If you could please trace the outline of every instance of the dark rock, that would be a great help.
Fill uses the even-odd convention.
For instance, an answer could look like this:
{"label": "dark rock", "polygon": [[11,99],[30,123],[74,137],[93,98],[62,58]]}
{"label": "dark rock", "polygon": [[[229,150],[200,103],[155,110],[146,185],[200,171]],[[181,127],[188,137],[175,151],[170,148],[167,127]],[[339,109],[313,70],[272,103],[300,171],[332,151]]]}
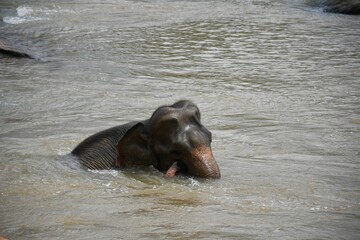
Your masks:
{"label": "dark rock", "polygon": [[324,0],[322,3],[322,5],[324,9],[325,12],[329,12],[347,14],[351,14],[355,15],[360,14],[360,0]]}
{"label": "dark rock", "polygon": [[23,47],[16,44],[11,43],[8,41],[4,39],[0,39],[0,53],[5,54],[10,56],[15,57],[33,58],[35,57],[31,54],[24,48]]}

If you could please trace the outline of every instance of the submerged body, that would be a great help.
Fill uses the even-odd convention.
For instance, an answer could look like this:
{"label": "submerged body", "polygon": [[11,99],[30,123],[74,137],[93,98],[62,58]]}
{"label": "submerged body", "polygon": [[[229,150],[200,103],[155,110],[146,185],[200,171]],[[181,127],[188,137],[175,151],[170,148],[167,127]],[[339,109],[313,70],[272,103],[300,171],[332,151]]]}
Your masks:
{"label": "submerged body", "polygon": [[144,166],[152,166],[161,171],[166,172],[166,176],[170,177],[174,176],[179,172],[185,173],[193,176],[205,178],[220,178],[220,170],[213,156],[211,148],[211,133],[200,122],[200,112],[196,105],[189,101],[180,101],[170,106],[163,106],[158,108],[153,114],[150,119],[139,122],[132,122],[102,131],[89,137],[79,144],[72,152],[73,155],[77,156],[81,164],[90,169],[117,169],[129,167]]}

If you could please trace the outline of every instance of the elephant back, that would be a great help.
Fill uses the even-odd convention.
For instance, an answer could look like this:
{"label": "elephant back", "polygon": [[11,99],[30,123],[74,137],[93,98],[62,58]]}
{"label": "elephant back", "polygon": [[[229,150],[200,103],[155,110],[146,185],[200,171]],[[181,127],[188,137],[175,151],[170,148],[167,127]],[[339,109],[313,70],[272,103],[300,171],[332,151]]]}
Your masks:
{"label": "elephant back", "polygon": [[115,167],[115,163],[117,156],[116,146],[117,144],[131,127],[132,127],[138,122],[132,122],[127,124],[121,125],[111,128],[105,130],[97,133],[87,138],[78,145],[71,153],[76,156],[77,156],[81,164],[85,167],[89,169],[98,170],[107,169],[111,169]]}

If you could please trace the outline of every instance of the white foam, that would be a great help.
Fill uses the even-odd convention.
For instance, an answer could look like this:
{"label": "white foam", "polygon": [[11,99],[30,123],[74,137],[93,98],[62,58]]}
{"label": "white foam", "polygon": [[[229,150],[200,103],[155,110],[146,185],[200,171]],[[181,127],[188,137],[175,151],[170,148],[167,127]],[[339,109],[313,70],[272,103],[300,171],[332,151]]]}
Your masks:
{"label": "white foam", "polygon": [[192,187],[196,187],[200,186],[200,185],[199,181],[198,181],[193,178],[189,178],[190,182],[190,186]]}
{"label": "white foam", "polygon": [[16,9],[17,13],[17,16],[7,16],[3,18],[4,23],[15,24],[20,24],[25,22],[29,22],[43,20],[47,20],[49,16],[54,14],[61,13],[71,13],[74,11],[68,10],[64,10],[56,8],[55,9],[41,8],[33,8],[29,6],[23,5],[24,6],[20,6]]}
{"label": "white foam", "polygon": [[25,22],[25,20],[21,18],[17,17],[4,17],[3,20],[3,22],[10,24],[19,24]]}
{"label": "white foam", "polygon": [[3,20],[5,23],[14,24],[20,24],[25,22],[41,20],[41,18],[39,17],[34,16],[34,9],[28,6],[20,6],[16,9],[17,11],[17,16],[7,16],[3,18]]}
{"label": "white foam", "polygon": [[114,170],[93,170],[89,169],[88,171],[102,175],[111,175],[115,177],[118,176],[118,171]]}
{"label": "white foam", "polygon": [[34,12],[32,8],[27,6],[21,6],[17,8],[17,15],[20,17],[25,17],[30,15]]}

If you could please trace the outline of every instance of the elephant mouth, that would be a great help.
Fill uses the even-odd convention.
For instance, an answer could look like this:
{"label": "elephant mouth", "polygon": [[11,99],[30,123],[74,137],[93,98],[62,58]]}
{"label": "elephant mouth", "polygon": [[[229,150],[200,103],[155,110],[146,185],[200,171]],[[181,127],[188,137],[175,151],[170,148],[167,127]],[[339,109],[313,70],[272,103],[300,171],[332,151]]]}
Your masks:
{"label": "elephant mouth", "polygon": [[172,164],[169,168],[165,167],[164,170],[166,170],[165,176],[169,177],[173,177],[179,174],[191,176],[201,178],[208,178],[217,179],[221,177],[220,171],[218,166],[214,158],[210,147],[196,147],[191,153],[191,155],[182,159],[177,158],[172,160]]}
{"label": "elephant mouth", "polygon": [[187,167],[183,163],[179,161],[175,161],[167,171],[166,170],[165,176],[168,177],[173,177],[180,173],[187,174],[188,172]]}

